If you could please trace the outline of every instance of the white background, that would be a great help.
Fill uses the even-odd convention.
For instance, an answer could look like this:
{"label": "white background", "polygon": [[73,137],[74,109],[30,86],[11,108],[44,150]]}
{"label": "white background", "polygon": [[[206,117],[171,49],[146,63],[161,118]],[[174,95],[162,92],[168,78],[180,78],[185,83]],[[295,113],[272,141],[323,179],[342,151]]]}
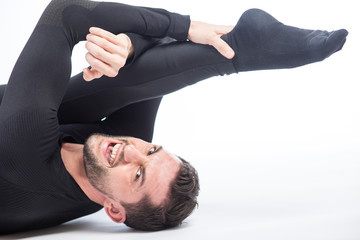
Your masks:
{"label": "white background", "polygon": [[[172,1],[156,0],[152,1],[128,0],[123,3],[165,8],[172,11],[191,15],[193,20],[199,20],[222,24],[235,24],[242,12],[249,8],[257,7],[265,10],[284,23],[304,28],[333,30],[345,27],[350,33],[343,50],[322,62],[295,69],[249,72],[230,76],[213,78],[165,97],[161,105],[157,119],[154,141],[192,162],[198,169],[201,182],[200,206],[181,227],[161,232],[147,233],[133,231],[122,225],[113,224],[102,211],[52,229],[10,236],[4,238],[60,239],[71,237],[90,239],[197,239],[269,239],[360,240],[360,84],[359,69],[360,19],[356,1],[313,0],[291,1],[269,0],[215,1]],[[6,83],[12,68],[26,41],[48,1],[42,0],[2,1],[0,6],[0,58],[1,74],[0,83]],[[80,44],[75,49],[73,61],[74,75],[86,66],[84,45]]]}

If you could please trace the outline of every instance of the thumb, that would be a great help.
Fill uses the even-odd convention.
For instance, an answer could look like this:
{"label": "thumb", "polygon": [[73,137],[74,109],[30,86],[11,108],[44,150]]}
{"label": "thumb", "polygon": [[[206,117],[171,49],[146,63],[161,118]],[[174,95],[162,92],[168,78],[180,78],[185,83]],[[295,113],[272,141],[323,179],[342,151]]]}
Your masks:
{"label": "thumb", "polygon": [[213,40],[210,45],[211,45],[221,54],[225,57],[229,59],[231,59],[235,56],[235,52],[234,51],[224,40],[219,37],[221,36],[217,36],[213,38]]}
{"label": "thumb", "polygon": [[83,79],[86,81],[91,81],[95,79],[99,78],[103,76],[103,74],[98,71],[94,69],[92,69],[84,68],[83,71]]}
{"label": "thumb", "polygon": [[94,79],[89,69],[88,68],[84,68],[83,71],[83,79],[86,81],[92,81]]}
{"label": "thumb", "polygon": [[222,35],[226,34],[230,32],[234,29],[234,26],[232,25],[219,25],[216,30],[216,33]]}

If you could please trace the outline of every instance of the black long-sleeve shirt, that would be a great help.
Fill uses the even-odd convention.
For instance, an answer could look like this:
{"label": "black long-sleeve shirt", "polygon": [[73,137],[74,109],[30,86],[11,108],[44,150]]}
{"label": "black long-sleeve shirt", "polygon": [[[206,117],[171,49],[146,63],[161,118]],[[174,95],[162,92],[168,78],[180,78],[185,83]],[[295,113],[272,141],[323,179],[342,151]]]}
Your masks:
{"label": "black long-sleeve shirt", "polygon": [[[186,40],[190,21],[188,16],[184,16],[157,9],[142,8],[113,3],[100,3],[94,7],[81,5],[86,1],[73,0],[74,4],[66,6],[56,3],[63,3],[63,0],[54,0],[43,15],[18,60],[13,71],[0,106],[0,234],[6,234],[42,228],[57,225],[97,211],[103,207],[89,200],[65,168],[60,155],[61,145],[63,141],[78,143],[83,143],[90,134],[97,132],[128,135],[132,131],[131,124],[127,125],[121,113],[118,121],[116,114],[101,122],[90,124],[72,124],[60,125],[57,114],[69,80],[71,51],[74,44],[79,41],[84,39],[89,26],[99,26],[115,33],[130,32],[156,37],[170,36],[179,40]],[[60,12],[67,18],[60,25],[57,18],[49,18],[49,14]],[[71,19],[74,14],[77,18]]]}

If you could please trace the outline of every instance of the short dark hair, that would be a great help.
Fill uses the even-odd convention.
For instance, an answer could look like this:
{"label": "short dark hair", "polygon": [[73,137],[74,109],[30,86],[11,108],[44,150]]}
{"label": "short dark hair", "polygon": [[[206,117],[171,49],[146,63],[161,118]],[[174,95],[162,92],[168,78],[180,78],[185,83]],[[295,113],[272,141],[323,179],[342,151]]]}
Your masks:
{"label": "short dark hair", "polygon": [[140,201],[134,204],[130,204],[122,203],[122,204],[126,211],[126,221],[124,222],[126,225],[135,229],[147,231],[155,231],[178,226],[187,217],[193,212],[194,208],[198,205],[197,198],[200,188],[198,174],[194,167],[190,163],[179,157],[182,163],[180,169],[172,183],[170,183],[170,187],[166,201],[162,204],[158,206],[152,204],[150,197],[147,195]]}

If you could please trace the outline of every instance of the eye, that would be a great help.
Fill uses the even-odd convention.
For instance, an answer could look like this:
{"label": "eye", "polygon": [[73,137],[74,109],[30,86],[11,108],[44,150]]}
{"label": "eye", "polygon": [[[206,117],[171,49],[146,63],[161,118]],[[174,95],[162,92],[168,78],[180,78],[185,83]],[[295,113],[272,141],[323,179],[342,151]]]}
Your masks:
{"label": "eye", "polygon": [[157,148],[153,147],[149,150],[148,155],[154,154],[153,153],[157,150],[155,149]]}
{"label": "eye", "polygon": [[141,169],[140,167],[136,173],[135,180],[138,180],[141,176]]}

